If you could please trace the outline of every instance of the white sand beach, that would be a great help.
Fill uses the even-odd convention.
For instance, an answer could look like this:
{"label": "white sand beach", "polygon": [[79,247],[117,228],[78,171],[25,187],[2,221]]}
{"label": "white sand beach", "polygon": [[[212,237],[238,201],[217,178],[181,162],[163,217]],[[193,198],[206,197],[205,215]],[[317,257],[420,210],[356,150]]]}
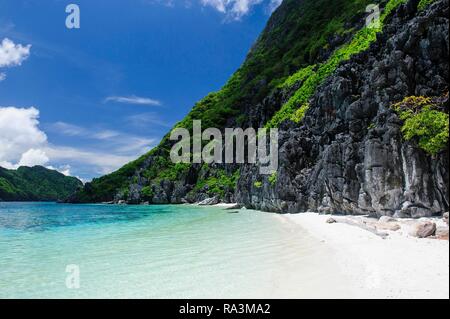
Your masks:
{"label": "white sand beach", "polygon": [[[402,298],[449,298],[449,240],[444,240],[415,238],[408,235],[408,228],[411,221],[404,220],[400,222],[402,228],[396,232],[386,231],[390,235],[384,238],[358,227],[339,222],[340,220],[349,217],[334,217],[338,223],[329,224],[325,221],[331,217],[312,213],[281,215],[278,217],[285,223],[294,223],[331,248],[333,261],[341,268],[340,272],[346,275],[355,294],[351,296],[335,296],[339,298]],[[335,271],[338,276],[339,271]]]}

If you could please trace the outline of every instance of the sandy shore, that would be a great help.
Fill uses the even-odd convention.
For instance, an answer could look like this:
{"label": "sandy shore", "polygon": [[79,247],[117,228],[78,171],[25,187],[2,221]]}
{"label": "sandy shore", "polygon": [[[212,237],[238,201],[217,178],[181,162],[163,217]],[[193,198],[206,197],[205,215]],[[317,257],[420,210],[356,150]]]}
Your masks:
{"label": "sandy shore", "polygon": [[[326,220],[330,217],[311,213],[292,215],[279,215],[283,222],[295,224],[326,244],[331,248],[333,259],[350,281],[349,285],[355,288],[355,295],[362,298],[449,298],[449,240],[421,239],[408,236],[406,231],[388,232],[389,236],[384,239],[363,229],[343,223],[327,224]],[[345,298],[350,296],[335,296],[339,298]],[[401,228],[406,228],[403,224]]]}

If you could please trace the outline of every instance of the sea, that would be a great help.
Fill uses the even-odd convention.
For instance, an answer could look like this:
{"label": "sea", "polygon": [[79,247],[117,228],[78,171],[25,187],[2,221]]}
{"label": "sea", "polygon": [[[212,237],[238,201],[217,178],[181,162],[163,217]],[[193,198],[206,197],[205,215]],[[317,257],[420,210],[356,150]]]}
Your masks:
{"label": "sea", "polygon": [[77,205],[53,203],[15,203],[0,202],[0,298],[170,298],[312,298],[347,293],[345,280],[339,275],[340,271],[330,257],[332,253],[323,242],[313,237],[304,229],[277,214],[241,209],[225,209],[221,207],[204,207],[192,205],[138,205]]}

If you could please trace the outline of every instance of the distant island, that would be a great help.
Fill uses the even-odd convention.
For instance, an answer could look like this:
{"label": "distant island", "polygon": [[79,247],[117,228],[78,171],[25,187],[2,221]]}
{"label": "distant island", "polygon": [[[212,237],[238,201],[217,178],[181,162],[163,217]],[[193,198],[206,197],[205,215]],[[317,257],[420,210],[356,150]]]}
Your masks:
{"label": "distant island", "polygon": [[83,186],[83,184],[78,178],[67,176],[57,171],[40,166],[33,167],[20,167],[16,170],[7,169],[0,167],[0,201],[54,201],[63,200]]}

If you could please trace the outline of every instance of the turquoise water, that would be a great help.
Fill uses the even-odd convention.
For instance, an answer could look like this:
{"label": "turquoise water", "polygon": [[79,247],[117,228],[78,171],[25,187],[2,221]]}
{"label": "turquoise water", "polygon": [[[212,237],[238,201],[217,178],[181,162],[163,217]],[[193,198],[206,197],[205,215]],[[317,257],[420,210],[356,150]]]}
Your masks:
{"label": "turquoise water", "polygon": [[[242,210],[235,213],[219,208],[205,208],[193,206],[127,206],[105,205],[71,205],[48,203],[0,203],[0,298],[273,298],[312,296],[306,293],[332,270],[317,266],[331,263],[325,257],[323,245],[311,240],[307,234],[273,214]],[[67,287],[66,280],[71,273],[66,271],[69,264],[79,268],[79,287]]]}

